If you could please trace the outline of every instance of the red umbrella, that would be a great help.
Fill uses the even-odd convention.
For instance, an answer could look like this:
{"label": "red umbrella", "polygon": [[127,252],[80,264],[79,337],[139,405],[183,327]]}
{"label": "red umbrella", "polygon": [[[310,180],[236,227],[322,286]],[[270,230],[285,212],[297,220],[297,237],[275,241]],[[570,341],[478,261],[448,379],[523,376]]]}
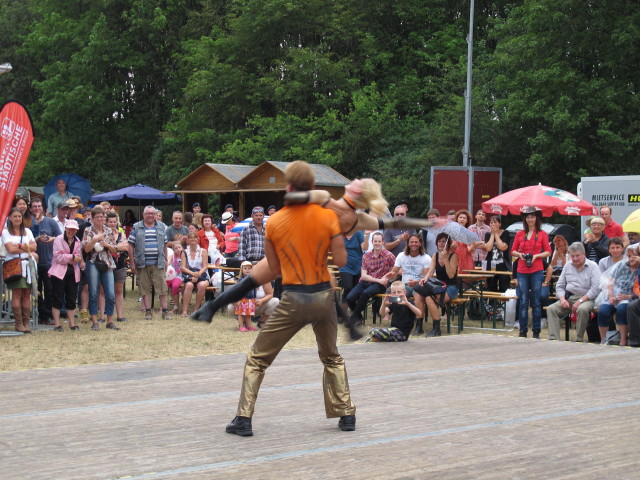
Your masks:
{"label": "red umbrella", "polygon": [[503,215],[510,213],[518,216],[526,207],[535,207],[541,210],[543,216],[548,217],[557,212],[563,215],[583,216],[588,215],[599,215],[596,207],[572,193],[556,188],[545,186],[539,184],[506,192],[483,203],[482,208],[484,212]]}

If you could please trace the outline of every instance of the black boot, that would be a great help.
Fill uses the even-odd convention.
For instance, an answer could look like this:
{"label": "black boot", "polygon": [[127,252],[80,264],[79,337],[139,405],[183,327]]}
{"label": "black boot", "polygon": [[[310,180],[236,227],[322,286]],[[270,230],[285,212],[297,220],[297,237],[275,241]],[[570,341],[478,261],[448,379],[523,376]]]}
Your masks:
{"label": "black boot", "polygon": [[441,320],[433,320],[433,329],[428,333],[427,337],[432,337],[441,336],[440,324]]}
{"label": "black boot", "polygon": [[244,277],[235,285],[228,289],[227,289],[213,300],[207,302],[199,309],[191,314],[190,318],[193,320],[207,322],[211,322],[216,312],[225,305],[238,301],[245,297],[246,294],[252,290],[259,287],[251,275],[249,275]]}
{"label": "black boot", "polygon": [[237,416],[226,426],[226,432],[228,433],[235,434],[241,436],[253,436],[251,418],[247,417]]}
{"label": "black boot", "polygon": [[533,330],[533,338],[536,339],[540,339],[540,330]]}
{"label": "black boot", "polygon": [[415,328],[412,334],[412,335],[416,336],[425,334],[424,333],[423,327],[424,319],[422,318],[417,318]]}

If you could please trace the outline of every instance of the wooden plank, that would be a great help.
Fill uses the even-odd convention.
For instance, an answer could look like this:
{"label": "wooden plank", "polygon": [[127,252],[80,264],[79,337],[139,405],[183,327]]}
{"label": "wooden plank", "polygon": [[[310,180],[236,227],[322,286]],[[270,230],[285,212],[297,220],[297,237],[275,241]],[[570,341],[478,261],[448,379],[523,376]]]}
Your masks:
{"label": "wooden plank", "polygon": [[325,419],[321,384],[322,370],[315,349],[284,350],[265,376],[254,419],[254,437],[240,438],[224,433],[224,426],[234,415],[245,355],[239,354],[0,373],[0,438],[4,439],[0,464],[3,478],[51,479],[170,478],[245,479],[258,473],[261,479],[407,478],[488,479],[535,478],[573,479],[630,478],[637,477],[637,444],[640,419],[640,391],[629,386],[640,382],[638,349],[483,335],[458,335],[432,339],[416,338],[402,344],[355,344],[340,347],[349,372],[353,400],[358,405],[356,432],[339,432],[336,419]]}

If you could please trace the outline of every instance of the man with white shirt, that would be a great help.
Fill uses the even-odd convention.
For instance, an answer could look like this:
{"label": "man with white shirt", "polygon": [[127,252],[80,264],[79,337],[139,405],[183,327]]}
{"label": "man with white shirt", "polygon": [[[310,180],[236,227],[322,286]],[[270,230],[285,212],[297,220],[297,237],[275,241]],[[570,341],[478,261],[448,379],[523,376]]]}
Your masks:
{"label": "man with white shirt", "polygon": [[576,342],[582,342],[594,303],[596,297],[600,291],[600,280],[601,272],[599,266],[594,262],[586,258],[584,246],[581,242],[575,242],[570,245],[568,250],[571,261],[564,266],[560,277],[556,285],[556,296],[560,299],[547,308],[547,315],[549,334],[549,340],[560,340],[560,331],[559,324],[560,318],[575,312],[577,318],[576,329]]}

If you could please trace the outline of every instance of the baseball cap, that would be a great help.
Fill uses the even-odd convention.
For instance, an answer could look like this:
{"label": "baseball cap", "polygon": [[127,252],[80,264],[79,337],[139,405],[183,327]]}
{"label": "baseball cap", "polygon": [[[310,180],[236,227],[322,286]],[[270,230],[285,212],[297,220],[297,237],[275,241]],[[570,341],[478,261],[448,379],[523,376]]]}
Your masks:
{"label": "baseball cap", "polygon": [[267,208],[267,212],[268,211],[272,209],[276,209],[275,205],[271,205]]}
{"label": "baseball cap", "polygon": [[59,209],[69,208],[69,204],[68,206],[67,201],[61,201],[57,206],[58,210]]}
{"label": "baseball cap", "polygon": [[66,228],[78,230],[79,228],[79,226],[76,220],[70,219],[71,220],[66,220],[64,226],[66,230]]}
{"label": "baseball cap", "polygon": [[193,205],[193,207],[199,207],[202,205],[198,202],[195,202]]}

